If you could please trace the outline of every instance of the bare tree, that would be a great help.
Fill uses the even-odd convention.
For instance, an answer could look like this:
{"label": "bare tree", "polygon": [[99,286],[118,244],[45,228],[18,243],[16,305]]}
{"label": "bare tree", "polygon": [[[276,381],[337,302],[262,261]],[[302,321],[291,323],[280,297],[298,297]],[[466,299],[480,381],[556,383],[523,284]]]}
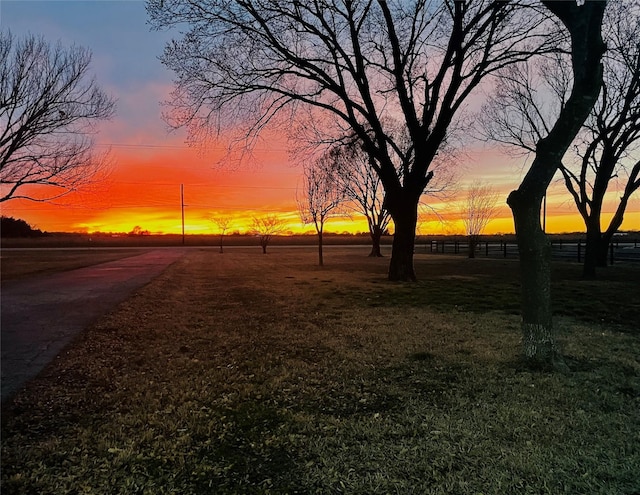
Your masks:
{"label": "bare tree", "polygon": [[129,236],[134,237],[144,236],[148,236],[151,234],[149,230],[144,230],[141,226],[137,225],[128,233]]}
{"label": "bare tree", "polygon": [[[88,137],[97,121],[110,118],[114,111],[114,101],[97,87],[95,80],[89,79],[90,51],[76,46],[66,49],[59,44],[53,47],[42,38],[30,35],[18,40],[8,30],[0,33],[0,167],[0,202],[18,198],[39,201],[49,201],[60,197],[90,182],[105,165],[104,158],[92,154],[92,140]],[[49,186],[35,188],[23,186]]]}
{"label": "bare tree", "polygon": [[267,247],[274,236],[283,233],[285,224],[283,220],[273,213],[262,217],[254,217],[252,223],[252,232],[259,237],[260,246],[262,247],[263,254],[267,254]]}
{"label": "bare tree", "polygon": [[476,249],[480,240],[480,236],[488,224],[495,216],[498,210],[497,206],[498,198],[498,194],[492,186],[478,181],[473,183],[468,187],[466,199],[462,213],[462,220],[468,240],[469,245],[468,258],[474,258]]}
{"label": "bare tree", "polygon": [[[189,26],[190,30],[167,46],[161,61],[178,75],[170,115],[171,125],[188,127],[193,140],[228,130],[248,121],[247,142],[275,118],[288,118],[302,106],[310,106],[333,117],[338,136],[351,131],[357,135],[386,191],[386,207],[396,227],[388,275],[391,280],[415,280],[413,257],[418,206],[423,191],[435,175],[431,165],[442,147],[461,126],[460,113],[473,90],[494,71],[556,46],[559,29],[548,30],[542,12],[519,1],[478,0],[474,1],[372,0],[305,2],[290,0],[237,1],[148,0],[147,9],[154,27]],[[401,147],[387,127],[385,116],[397,116],[412,144]],[[398,162],[403,173],[396,173]]]}
{"label": "bare tree", "polygon": [[223,254],[223,241],[226,231],[230,228],[232,224],[232,220],[230,217],[226,216],[213,215],[209,217],[211,222],[215,224],[218,230],[220,238],[219,239],[219,252]]}
{"label": "bare tree", "polygon": [[[636,0],[623,3],[611,2],[605,11],[604,34],[607,51],[603,59],[603,86],[599,98],[573,144],[573,152],[566,155],[559,167],[567,187],[585,223],[587,238],[583,272],[584,278],[596,278],[596,266],[606,266],[608,247],[614,234],[621,225],[630,196],[640,187],[640,160],[633,156],[640,143],[640,20],[640,2]],[[481,114],[481,124],[486,136],[501,143],[515,147],[525,153],[535,153],[537,142],[549,133],[557,117],[565,105],[571,91],[572,75],[563,56],[559,55],[533,67],[526,66],[512,67],[504,72],[496,91]],[[621,184],[622,190],[616,210],[608,225],[602,230],[602,212],[606,196],[614,179]]]}
{"label": "bare tree", "polygon": [[[603,59],[604,65],[603,87],[598,100],[575,144],[578,166],[564,166],[560,168],[566,185],[585,223],[587,236],[583,274],[585,278],[596,278],[596,266],[606,266],[608,248],[614,234],[621,226],[630,197],[640,188],[640,161],[637,154],[640,143],[640,2],[636,0],[623,3],[611,2],[605,14],[605,42],[608,49]],[[622,190],[614,215],[602,232],[602,212],[606,195],[614,179],[621,184]]]}
{"label": "bare tree", "polygon": [[599,95],[602,83],[602,57],[605,50],[601,29],[606,1],[593,1],[581,3],[544,0],[543,4],[561,21],[570,36],[571,43],[569,53],[571,61],[573,82],[571,92],[548,133],[536,142],[534,159],[518,189],[510,193],[507,202],[513,213],[520,258],[522,290],[522,325],[524,354],[532,364],[548,367],[565,367],[553,330],[551,304],[551,250],[549,241],[540,224],[541,202],[552,179],[561,166],[563,157],[591,111]]}
{"label": "bare tree", "polygon": [[350,203],[353,210],[366,218],[369,232],[372,242],[372,247],[369,256],[374,257],[382,257],[380,244],[383,233],[387,231],[391,217],[384,203],[384,190],[380,179],[370,162],[371,158],[356,140],[350,140],[345,143],[337,144],[329,152],[333,158],[330,164],[334,178],[339,182],[340,186],[349,202],[344,205],[348,208]]}
{"label": "bare tree", "polygon": [[317,160],[305,164],[304,172],[302,198],[298,198],[297,202],[301,220],[305,224],[314,224],[318,238],[318,261],[320,266],[324,266],[323,255],[323,234],[326,221],[337,212],[339,207],[345,199],[345,193],[340,184],[335,178],[333,173],[335,157],[332,153],[328,152]]}

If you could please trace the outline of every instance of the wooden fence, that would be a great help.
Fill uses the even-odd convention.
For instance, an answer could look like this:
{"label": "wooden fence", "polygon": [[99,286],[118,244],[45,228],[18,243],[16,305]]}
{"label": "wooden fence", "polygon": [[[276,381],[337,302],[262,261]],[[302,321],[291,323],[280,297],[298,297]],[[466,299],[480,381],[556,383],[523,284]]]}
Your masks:
{"label": "wooden fence", "polygon": [[[475,257],[510,258],[519,258],[517,243],[512,240],[491,240],[478,242],[475,253]],[[416,242],[416,252],[468,255],[468,242],[464,240],[427,240]],[[616,240],[611,243],[609,249],[609,264],[625,261],[632,262],[640,262],[640,239],[625,239],[624,241]],[[580,262],[584,261],[585,241],[580,239],[575,241],[551,240],[553,259]]]}

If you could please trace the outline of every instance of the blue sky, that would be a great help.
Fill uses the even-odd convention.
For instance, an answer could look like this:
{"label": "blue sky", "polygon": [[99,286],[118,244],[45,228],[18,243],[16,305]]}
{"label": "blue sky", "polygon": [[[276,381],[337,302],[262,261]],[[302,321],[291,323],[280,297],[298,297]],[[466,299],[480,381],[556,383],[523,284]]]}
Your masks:
{"label": "blue sky", "polygon": [[166,127],[161,118],[161,101],[167,98],[173,75],[157,60],[170,37],[168,33],[149,30],[144,1],[127,0],[117,1],[56,1],[0,0],[0,23],[3,29],[9,29],[16,35],[23,35],[29,32],[43,36],[51,43],[59,41],[66,46],[76,44],[90,49],[93,55],[91,69],[99,85],[118,101],[116,120],[106,127],[107,136],[101,137],[113,141],[130,140],[144,127],[147,141],[152,136],[161,141],[166,137]]}
{"label": "blue sky", "polygon": [[124,88],[134,86],[141,81],[150,79],[171,82],[171,75],[162,65],[157,58],[162,52],[164,44],[170,37],[167,33],[151,31],[148,24],[144,1],[131,0],[109,1],[62,1],[0,0],[0,23],[3,28],[9,28],[16,34],[30,32],[44,35],[47,40],[52,41],[59,40],[66,45],[75,43],[89,48],[94,52],[94,69],[101,83]]}

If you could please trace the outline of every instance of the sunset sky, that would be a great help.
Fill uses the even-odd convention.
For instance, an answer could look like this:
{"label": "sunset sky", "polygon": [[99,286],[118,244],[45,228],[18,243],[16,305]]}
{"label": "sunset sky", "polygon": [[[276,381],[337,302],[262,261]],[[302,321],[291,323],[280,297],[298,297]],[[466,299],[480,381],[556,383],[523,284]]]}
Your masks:
{"label": "sunset sky", "polygon": [[[210,217],[221,216],[233,218],[229,231],[246,231],[253,217],[274,213],[286,220],[288,230],[293,232],[310,231],[313,227],[301,225],[296,204],[296,190],[301,183],[301,168],[289,160],[285,135],[266,136],[250,162],[239,168],[221,167],[217,164],[224,151],[224,143],[209,143],[205,152],[185,145],[186,131],[169,133],[161,117],[161,102],[169,98],[173,75],[157,60],[172,33],[150,31],[143,1],[128,0],[116,1],[24,1],[0,0],[0,26],[18,36],[31,32],[43,36],[52,43],[75,44],[89,48],[93,53],[92,70],[99,85],[117,100],[116,115],[112,120],[102,123],[96,136],[97,151],[110,150],[112,169],[109,180],[82,194],[67,197],[56,205],[14,200],[1,203],[2,215],[25,219],[33,226],[49,232],[129,232],[136,226],[152,232],[177,233],[181,231],[181,205],[180,186],[184,185],[185,233],[204,234],[218,232]],[[520,183],[524,169],[524,160],[510,158],[502,152],[478,145],[466,151],[459,189],[478,179],[493,184],[503,198]],[[584,227],[568,194],[559,182],[549,190],[547,232],[583,231]],[[447,221],[443,225],[434,212],[426,209],[419,227],[419,234],[463,232],[454,203],[441,204],[438,199],[424,198]],[[332,232],[360,232],[366,230],[366,222],[354,217],[329,220],[326,230]],[[510,209],[503,202],[499,217],[490,224],[486,232],[514,232]],[[640,201],[637,194],[630,202],[622,229],[640,229]]]}

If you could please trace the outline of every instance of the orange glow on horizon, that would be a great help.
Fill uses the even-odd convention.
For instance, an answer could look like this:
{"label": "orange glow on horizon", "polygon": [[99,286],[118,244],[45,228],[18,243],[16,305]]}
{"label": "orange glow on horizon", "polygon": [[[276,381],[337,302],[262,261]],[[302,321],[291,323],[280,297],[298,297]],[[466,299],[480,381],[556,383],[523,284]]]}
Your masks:
{"label": "orange glow on horizon", "polygon": [[[48,232],[130,232],[137,226],[152,233],[178,234],[182,232],[182,211],[180,184],[184,187],[185,234],[217,234],[220,230],[211,217],[225,217],[231,219],[226,233],[246,233],[250,231],[253,218],[271,214],[279,216],[284,222],[284,232],[296,234],[314,232],[314,226],[301,224],[296,203],[296,192],[301,181],[301,168],[291,166],[283,144],[274,139],[271,145],[255,152],[255,159],[241,167],[232,168],[216,165],[222,156],[221,150],[204,155],[181,144],[113,146],[112,153],[115,165],[107,183],[97,185],[91,194],[71,194],[56,204],[38,203],[22,200],[10,200],[2,204],[2,214],[23,219],[35,227]],[[438,234],[464,234],[459,205],[465,193],[462,185],[456,199],[440,203],[428,197],[429,206],[439,211],[437,215],[427,209],[422,210],[417,231],[419,235]],[[548,233],[585,232],[584,224],[562,185],[555,185],[549,190],[546,229]],[[492,154],[480,151],[477,161],[486,161],[481,178],[494,181],[504,199],[517,186],[518,177]],[[358,233],[368,231],[364,217],[353,215],[328,220],[324,231],[330,233]],[[514,233],[513,217],[507,205],[503,201],[496,219],[490,222],[484,234]],[[640,230],[640,200],[632,198],[621,230]],[[603,216],[603,223],[611,218],[609,213]],[[613,211],[610,203],[607,211]]]}

